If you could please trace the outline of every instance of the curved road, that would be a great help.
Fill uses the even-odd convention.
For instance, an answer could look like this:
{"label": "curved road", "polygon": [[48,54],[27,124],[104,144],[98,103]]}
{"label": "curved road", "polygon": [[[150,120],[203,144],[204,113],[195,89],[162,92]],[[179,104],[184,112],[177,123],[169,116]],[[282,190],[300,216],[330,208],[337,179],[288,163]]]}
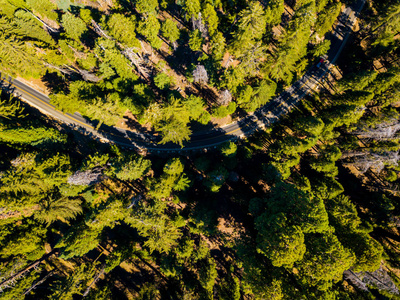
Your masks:
{"label": "curved road", "polygon": [[338,24],[330,38],[331,42],[331,48],[325,61],[313,66],[303,77],[282,93],[252,114],[245,117],[238,121],[225,126],[206,131],[194,132],[191,136],[191,140],[184,144],[183,149],[173,143],[164,145],[158,144],[159,137],[148,134],[137,133],[113,127],[102,125],[99,130],[95,129],[96,124],[84,118],[78,112],[72,115],[63,113],[50,104],[48,97],[19,81],[0,74],[1,86],[14,88],[14,93],[20,96],[22,100],[35,107],[43,113],[51,116],[80,130],[85,131],[103,140],[116,143],[122,146],[153,152],[178,152],[212,148],[224,142],[248,136],[261,128],[269,126],[296,105],[308,93],[318,87],[318,81],[323,78],[336,61],[344,47],[359,13],[365,4],[365,0],[358,0],[350,6],[339,16]]}

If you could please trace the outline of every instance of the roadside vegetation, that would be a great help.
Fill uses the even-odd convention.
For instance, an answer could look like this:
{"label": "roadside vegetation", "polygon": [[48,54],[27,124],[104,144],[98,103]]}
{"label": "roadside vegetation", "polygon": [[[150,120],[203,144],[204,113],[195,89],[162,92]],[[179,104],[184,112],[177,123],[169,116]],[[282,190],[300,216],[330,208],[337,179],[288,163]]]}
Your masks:
{"label": "roadside vegetation", "polygon": [[265,1],[172,1],[88,1],[78,2],[42,0],[0,0],[0,37],[2,44],[0,51],[0,70],[9,75],[40,79],[47,87],[52,103],[62,111],[72,113],[77,111],[89,118],[113,126],[124,117],[133,119],[130,124],[145,125],[162,135],[162,143],[172,142],[180,145],[189,138],[193,126],[197,127],[228,122],[239,114],[252,112],[266,103],[303,74],[307,67],[328,51],[330,45],[324,36],[331,30],[343,4],[334,0],[305,0],[285,4],[283,0]]}
{"label": "roadside vegetation", "polygon": [[[40,114],[3,90],[0,99],[0,299],[314,299],[399,299],[400,253],[399,137],[400,127],[400,1],[367,1],[356,28],[335,67],[319,84],[319,90],[307,95],[298,106],[271,127],[237,143],[227,142],[212,151],[193,153],[189,156],[167,156],[139,155],[131,150],[98,141]],[[63,31],[57,41],[43,34],[42,42],[19,31],[3,31],[2,49],[10,44],[9,53],[24,48],[27,54],[3,64],[9,56],[0,55],[3,68],[16,71],[21,76],[42,72],[57,79],[52,100],[72,110],[77,104],[100,116],[108,114],[114,123],[113,109],[124,111],[122,103],[141,104],[143,109],[136,111],[137,121],[150,123],[168,139],[168,125],[187,124],[194,120],[209,120],[209,99],[201,96],[205,88],[229,89],[236,107],[253,109],[254,93],[261,87],[260,97],[273,94],[301,74],[300,61],[309,57],[305,49],[316,49],[308,40],[319,38],[328,31],[318,18],[330,19],[341,4],[321,1],[288,3],[268,2],[185,2],[177,4],[167,2],[138,1],[114,4],[107,15],[99,12],[107,4],[99,3],[99,9],[69,6],[65,3],[42,3],[32,10],[56,30]],[[152,69],[139,63],[130,65],[128,57],[144,57],[143,52],[128,51],[128,47],[142,49],[151,44],[156,54],[168,40],[171,54],[185,46],[189,52],[183,59],[192,59],[193,68],[204,78],[203,65],[209,81],[192,93],[173,91],[178,82],[166,58]],[[14,28],[31,9],[32,2],[4,2],[0,28]],[[260,59],[253,75],[246,67],[247,52],[267,42],[266,56],[275,54],[274,59]],[[233,61],[228,69],[215,60],[211,40],[223,36],[227,48],[219,52],[219,61],[227,50]],[[49,63],[44,57],[50,53],[59,59],[66,59],[61,48],[63,39],[71,51],[70,64]],[[42,69],[44,61],[63,70],[68,65],[75,68],[70,74]],[[243,69],[246,75],[235,88],[232,79],[217,80],[215,76],[238,78]],[[201,27],[192,28],[200,16],[207,26],[207,36],[203,38]],[[138,36],[127,35],[120,25],[131,26]],[[96,23],[103,32],[101,38],[91,31]],[[280,25],[282,32],[278,40],[271,34]],[[294,12],[287,18],[276,18],[284,11]],[[95,63],[93,69],[81,67],[92,59]],[[74,49],[86,55],[81,61],[76,58]],[[291,66],[285,73],[273,64]],[[259,17],[245,19],[248,11]],[[72,24],[77,28],[68,31],[65,24]],[[299,18],[308,15],[318,13],[316,18]],[[284,50],[291,59],[278,56]],[[18,69],[25,59],[31,63]],[[84,75],[99,81],[82,80]],[[248,24],[253,24],[257,30],[248,30]]]}

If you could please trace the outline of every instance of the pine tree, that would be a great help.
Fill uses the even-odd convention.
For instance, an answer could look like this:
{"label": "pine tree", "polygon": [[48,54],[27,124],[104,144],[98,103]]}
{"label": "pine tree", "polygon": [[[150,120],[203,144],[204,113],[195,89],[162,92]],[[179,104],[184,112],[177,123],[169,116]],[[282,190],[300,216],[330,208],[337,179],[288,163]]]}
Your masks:
{"label": "pine tree", "polygon": [[163,36],[173,44],[179,39],[180,35],[180,31],[175,22],[170,19],[166,19],[162,24],[161,31]]}
{"label": "pine tree", "polygon": [[57,21],[58,17],[57,13],[54,11],[58,8],[55,4],[48,0],[26,0],[26,4],[41,15],[46,17],[52,20]]}
{"label": "pine tree", "polygon": [[[54,198],[50,195],[44,199],[40,203],[40,209],[34,213],[34,217],[38,220],[50,224],[60,219],[63,220],[71,220],[75,218],[79,214],[82,212],[81,203],[81,199],[65,198]],[[57,194],[55,197],[59,197]]]}
{"label": "pine tree", "polygon": [[136,25],[136,20],[134,16],[127,17],[122,14],[112,14],[110,18],[108,19],[106,28],[111,36],[128,47],[133,47],[140,48],[140,43],[136,37],[135,33]]}
{"label": "pine tree", "polygon": [[71,38],[79,42],[82,36],[87,30],[86,24],[84,23],[82,19],[76,17],[69,13],[67,13],[62,15],[62,24],[65,30],[67,35]]}
{"label": "pine tree", "polygon": [[257,1],[252,1],[254,2],[250,2],[248,7],[242,10],[239,14],[238,28],[234,35],[233,42],[231,46],[232,52],[237,57],[247,49],[252,47],[256,41],[260,40],[264,34],[266,30],[266,22],[265,13],[261,4]]}

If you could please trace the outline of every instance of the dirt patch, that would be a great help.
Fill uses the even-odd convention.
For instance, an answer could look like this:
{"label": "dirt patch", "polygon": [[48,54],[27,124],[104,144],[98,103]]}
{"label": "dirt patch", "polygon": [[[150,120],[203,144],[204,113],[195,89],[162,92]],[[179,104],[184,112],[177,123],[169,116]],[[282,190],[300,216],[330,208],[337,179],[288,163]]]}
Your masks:
{"label": "dirt patch", "polygon": [[140,124],[137,119],[136,116],[132,114],[128,109],[124,114],[123,119],[121,119],[117,122],[116,127],[134,132],[148,133],[152,133],[153,135],[151,124],[147,123],[143,125]]}
{"label": "dirt patch", "polygon": [[50,92],[45,85],[40,79],[30,79],[28,80],[18,76],[16,79],[35,89],[41,92],[46,95],[49,95],[50,93]]}
{"label": "dirt patch", "polygon": [[232,123],[232,117],[230,116],[228,116],[224,118],[215,118],[213,117],[211,118],[211,122],[212,124],[220,127],[228,124]]}
{"label": "dirt patch", "polygon": [[226,52],[223,57],[221,64],[224,68],[228,68],[230,66],[236,67],[239,63],[240,65],[240,61],[238,60],[233,59],[229,52]]}

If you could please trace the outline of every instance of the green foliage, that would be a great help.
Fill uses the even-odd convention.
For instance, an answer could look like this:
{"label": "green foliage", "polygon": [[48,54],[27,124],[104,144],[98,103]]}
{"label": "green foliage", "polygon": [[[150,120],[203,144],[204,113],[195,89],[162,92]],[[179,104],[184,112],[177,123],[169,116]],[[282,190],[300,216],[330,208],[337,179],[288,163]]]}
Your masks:
{"label": "green foliage", "polygon": [[96,46],[95,52],[104,64],[99,67],[105,71],[102,72],[107,72],[109,77],[113,77],[116,72],[121,78],[135,80],[139,78],[134,72],[130,66],[129,60],[118,50],[114,41],[109,40],[102,38],[96,40]]}
{"label": "green foliage", "polygon": [[172,43],[173,43],[179,39],[180,35],[180,31],[174,21],[170,19],[167,19],[162,23],[161,32],[163,36],[164,37]]}
{"label": "green foliage", "polygon": [[216,264],[213,258],[207,258],[200,269],[199,276],[199,280],[201,285],[206,291],[209,299],[212,299],[214,285],[215,283],[215,279],[217,278],[218,274],[216,268]]}
{"label": "green foliage", "polygon": [[135,3],[136,8],[140,13],[148,15],[149,14],[155,14],[158,7],[158,0],[136,0]]}
{"label": "green foliage", "polygon": [[376,241],[370,237],[368,233],[366,233],[362,226],[362,222],[357,212],[355,205],[351,202],[349,198],[341,195],[330,200],[327,206],[328,213],[336,230],[339,241],[354,253],[356,259],[354,267],[355,272],[362,271],[373,271],[379,268],[383,250],[382,246]]}
{"label": "green foliage", "polygon": [[214,7],[211,3],[207,2],[203,5],[201,12],[207,26],[208,32],[210,36],[213,36],[216,32],[218,27],[219,21],[217,13]]}
{"label": "green foliage", "polygon": [[161,47],[162,41],[158,38],[158,34],[160,30],[160,23],[156,17],[157,16],[151,15],[146,18],[147,19],[140,20],[137,30],[138,32],[139,33],[146,37],[147,39],[150,43],[155,49],[159,49]]}
{"label": "green foliage", "polygon": [[183,3],[183,9],[186,20],[187,21],[191,19],[192,17],[196,18],[201,9],[200,2],[199,0],[184,0]]}
{"label": "green foliage", "polygon": [[51,224],[59,219],[64,220],[70,220],[75,218],[77,214],[82,213],[81,203],[81,199],[55,198],[54,199],[50,196],[40,202],[40,210],[34,213],[34,217],[39,221],[46,222],[44,223]]}
{"label": "green foliage", "polygon": [[331,4],[318,14],[318,17],[315,26],[315,34],[316,34],[321,38],[331,29],[333,24],[337,18],[340,12],[342,4],[341,2],[337,2]]}
{"label": "green foliage", "polygon": [[237,147],[237,145],[233,142],[227,142],[221,145],[221,151],[223,155],[227,157],[231,157],[236,155]]}
{"label": "green foliage", "polygon": [[294,16],[290,21],[289,25],[285,34],[280,37],[278,46],[272,56],[271,63],[265,65],[265,72],[270,75],[271,78],[278,80],[283,80],[287,85],[292,81],[296,63],[303,57],[306,55],[307,47],[311,29],[315,21],[316,10],[314,1],[310,0],[305,0],[307,1],[298,2],[296,6],[296,12]]}
{"label": "green foliage", "polygon": [[165,73],[158,73],[154,78],[154,82],[156,86],[162,90],[168,89],[173,83],[173,78],[169,76]]}
{"label": "green foliage", "polygon": [[79,13],[80,18],[86,23],[89,24],[91,23],[91,20],[93,20],[93,14],[91,10],[90,9],[80,8]]}
{"label": "green foliage", "polygon": [[215,193],[219,191],[222,186],[225,182],[228,176],[228,171],[223,167],[221,166],[208,173],[208,175],[207,179],[203,184],[210,189],[211,192]]}
{"label": "green foliage", "polygon": [[151,161],[147,160],[142,157],[136,157],[127,157],[126,159],[112,163],[111,170],[110,169],[111,174],[115,174],[116,177],[121,180],[134,180],[138,179],[147,174],[150,169],[151,165]]}
{"label": "green foliage", "polygon": [[210,46],[211,52],[215,60],[220,60],[222,59],[225,52],[226,45],[226,41],[222,33],[218,31],[211,37],[210,42]]}
{"label": "green foliage", "polygon": [[300,276],[305,276],[308,285],[313,285],[318,286],[318,289],[322,290],[326,290],[327,288],[332,286],[332,282],[336,282],[343,278],[343,272],[351,267],[354,263],[354,255],[340,243],[337,237],[331,232],[329,232],[320,236],[307,239],[307,251],[304,256],[304,260],[299,265]]}
{"label": "green foliage", "polygon": [[136,37],[135,33],[136,25],[136,20],[134,16],[130,16],[128,17],[122,14],[112,14],[110,18],[108,19],[107,24],[107,29],[112,37],[129,47],[135,47],[140,48],[140,43]]}
{"label": "green foliage", "polygon": [[255,2],[250,2],[248,7],[240,11],[237,31],[235,32],[233,42],[231,46],[231,50],[234,55],[238,56],[246,50],[252,47],[257,41],[261,39],[264,34],[266,30],[266,19],[264,10],[262,6],[258,1],[253,1]]}
{"label": "green foliage", "polygon": [[31,124],[26,124],[25,126],[21,126],[16,128],[11,127],[5,128],[0,128],[0,142],[4,143],[26,145],[41,147],[47,144],[52,143],[66,143],[66,137],[57,130],[51,128],[47,128],[43,126]]}
{"label": "green foliage", "polygon": [[[253,93],[249,98],[250,89],[246,87],[241,93],[239,106],[245,109],[246,111],[251,112],[264,105],[274,96],[277,87],[276,83],[269,79],[265,79],[259,82],[257,87],[253,88]],[[251,99],[251,101],[245,101]]]}
{"label": "green foliage", "polygon": [[316,57],[320,57],[326,55],[330,48],[331,44],[332,43],[328,40],[324,40],[324,41],[316,45],[314,49],[312,51],[313,56]]}
{"label": "green foliage", "polygon": [[50,295],[49,299],[58,299],[73,300],[77,296],[81,296],[84,292],[93,279],[96,273],[96,267],[97,263],[93,263],[91,264],[87,263],[83,263],[76,267],[71,274],[67,277],[59,280],[52,284],[51,288],[54,292]]}
{"label": "green foliage", "polygon": [[21,106],[21,104],[18,98],[14,97],[10,94],[6,93],[1,90],[0,93],[0,118],[4,118],[8,120],[17,118],[21,118],[25,117],[22,114],[24,110]]}
{"label": "green foliage", "polygon": [[23,10],[18,10],[15,14],[15,18],[14,20],[18,27],[21,34],[46,43],[50,45],[54,45],[55,43],[49,34],[43,29],[43,25],[35,19],[33,18],[31,14]]}
{"label": "green foliage", "polygon": [[97,247],[100,241],[100,232],[97,230],[84,225],[80,225],[79,230],[75,229],[70,231],[60,240],[56,246],[58,248],[62,248],[62,256],[66,259],[74,257],[80,257],[84,255]]}
{"label": "green foliage", "polygon": [[328,216],[323,203],[321,199],[308,192],[301,191],[292,185],[283,183],[277,183],[266,200],[257,199],[253,199],[250,205],[250,211],[255,217],[255,226],[258,231],[257,238],[257,251],[263,254],[270,259],[272,264],[276,266],[291,266],[297,261],[301,260],[305,252],[305,234],[316,232],[322,233],[328,230]]}
{"label": "green foliage", "polygon": [[57,9],[56,5],[52,2],[48,0],[26,0],[26,4],[30,7],[36,12],[38,12],[41,16],[46,17],[52,20],[57,21],[58,17],[58,14],[54,11]]}
{"label": "green foliage", "polygon": [[189,37],[189,46],[192,51],[201,51],[203,42],[203,37],[202,39],[201,32],[197,29],[195,30],[190,32]]}
{"label": "green foliage", "polygon": [[219,106],[214,109],[212,115],[217,118],[222,118],[226,117],[231,114],[235,112],[237,106],[235,102],[231,102],[226,106]]}
{"label": "green foliage", "polygon": [[257,229],[259,233],[258,238],[258,251],[268,257],[271,261],[272,265],[279,267],[283,266],[288,268],[292,267],[295,262],[302,260],[303,256],[306,251],[306,247],[304,243],[304,234],[299,226],[294,225],[290,226],[287,222],[286,218],[283,214],[279,214],[267,219],[262,215],[255,220]]}
{"label": "green foliage", "polygon": [[43,242],[45,238],[46,229],[40,226],[38,226],[39,224],[29,219],[25,219],[23,224],[21,224],[18,226],[14,226],[11,224],[2,229],[1,245],[0,250],[0,255],[3,259],[15,256],[27,257],[29,260],[29,255],[35,254],[37,256],[36,252],[40,252],[40,255],[43,254]]}
{"label": "green foliage", "polygon": [[184,99],[183,102],[190,115],[190,119],[195,120],[200,120],[203,116],[204,118],[204,113],[206,113],[205,108],[206,107],[203,99],[197,96],[191,95],[190,96]]}
{"label": "green foliage", "polygon": [[86,24],[82,21],[82,19],[76,17],[69,13],[67,13],[62,15],[62,24],[67,35],[69,37],[77,41],[79,41],[80,40],[82,36],[87,30]]}
{"label": "green foliage", "polygon": [[36,54],[36,51],[32,44],[23,42],[23,36],[19,36],[18,29],[13,22],[0,15],[0,70],[14,76],[17,74],[28,77],[38,77],[43,72],[44,68],[42,63]]}

